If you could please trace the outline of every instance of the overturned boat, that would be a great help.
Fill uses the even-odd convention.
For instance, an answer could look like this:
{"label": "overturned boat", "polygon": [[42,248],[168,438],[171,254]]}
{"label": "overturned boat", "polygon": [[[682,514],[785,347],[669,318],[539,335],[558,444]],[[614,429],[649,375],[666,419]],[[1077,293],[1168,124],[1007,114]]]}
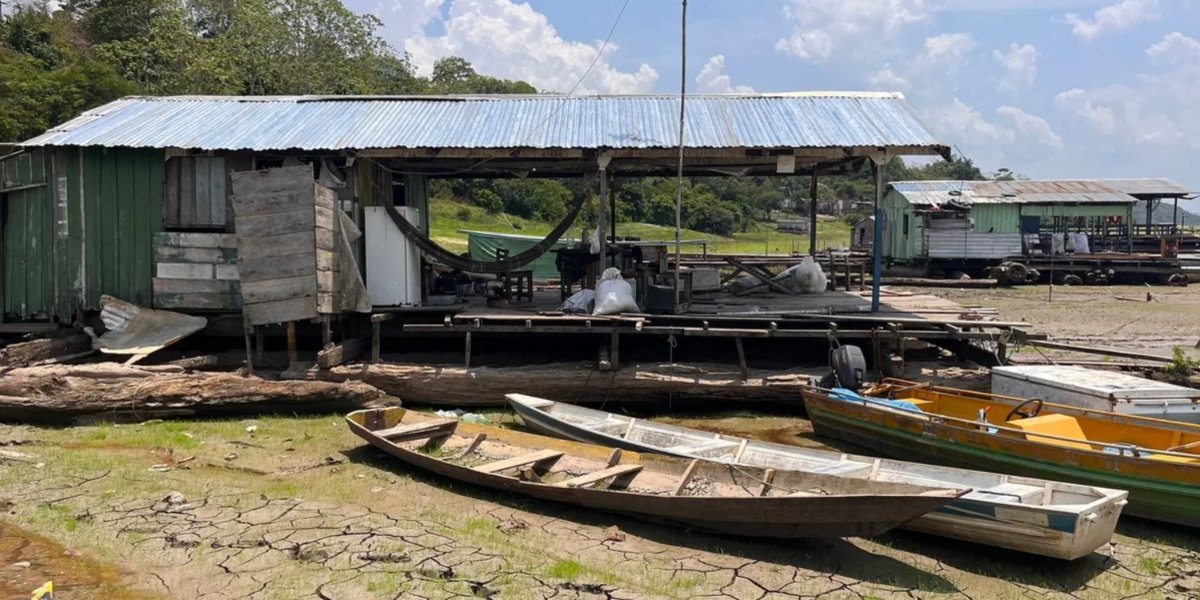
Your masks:
{"label": "overturned boat", "polygon": [[865,483],[898,482],[950,489],[971,488],[969,493],[902,526],[904,529],[1069,560],[1086,556],[1111,539],[1127,495],[1124,491],[846,454],[749,440],[646,421],[518,394],[509,394],[506,398],[528,427],[540,432],[575,440],[644,452],[652,452],[731,463],[750,468],[783,469],[835,475],[859,480]]}
{"label": "overturned boat", "polygon": [[967,489],[948,489],[893,482],[866,482],[820,473],[738,467],[658,455],[646,455],[425,415],[401,408],[386,408],[352,412],[346,418],[351,431],[372,445],[411,466],[466,483],[522,494],[530,497],[614,512],[703,531],[742,536],[785,538],[876,536],[929,512],[966,493]]}

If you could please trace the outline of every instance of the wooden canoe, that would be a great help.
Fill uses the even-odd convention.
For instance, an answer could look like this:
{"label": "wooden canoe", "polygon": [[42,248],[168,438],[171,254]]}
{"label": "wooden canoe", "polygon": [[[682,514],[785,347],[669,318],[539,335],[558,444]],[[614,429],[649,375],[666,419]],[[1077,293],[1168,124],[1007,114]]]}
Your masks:
{"label": "wooden canoe", "polygon": [[870,536],[880,534],[940,507],[967,492],[898,483],[873,482],[869,484],[828,475],[796,472],[776,472],[772,483],[763,494],[764,471],[672,457],[639,454],[447,419],[440,419],[399,408],[357,411],[346,416],[350,429],[373,446],[412,466],[455,480],[532,497],[634,516],[697,530],[741,536],[787,538]]}
{"label": "wooden canoe", "polygon": [[658,452],[677,456],[722,462],[733,461],[744,467],[784,469],[830,474],[862,481],[905,482],[950,489],[971,488],[971,492],[901,527],[915,531],[1068,560],[1084,557],[1110,541],[1127,496],[1125,491],[862,456],[749,440],[663,424],[518,394],[509,394],[506,399],[531,430],[568,439],[643,452]]}
{"label": "wooden canoe", "polygon": [[[1200,426],[1045,403],[1033,418],[1008,417],[1014,408],[1033,413],[1036,401],[896,380],[886,380],[861,396],[844,390],[807,389],[803,394],[808,413],[818,434],[866,446],[885,455],[935,463],[1129,490],[1126,514],[1188,526],[1200,526]],[[980,422],[981,410],[988,423]]]}

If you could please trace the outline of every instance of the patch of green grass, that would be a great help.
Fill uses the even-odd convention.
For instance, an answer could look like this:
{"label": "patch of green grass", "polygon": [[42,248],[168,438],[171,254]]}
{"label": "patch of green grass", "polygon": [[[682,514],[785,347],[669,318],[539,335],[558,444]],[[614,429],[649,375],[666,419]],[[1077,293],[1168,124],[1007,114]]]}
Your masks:
{"label": "patch of green grass", "polygon": [[390,572],[384,572],[371,575],[367,581],[365,586],[367,591],[372,593],[386,595],[395,595],[403,591],[407,582],[401,574]]}
{"label": "patch of green grass", "polygon": [[1163,568],[1161,563],[1157,558],[1146,556],[1144,556],[1139,559],[1139,566],[1141,570],[1150,575],[1156,576],[1163,572]]}
{"label": "patch of green grass", "polygon": [[584,574],[585,570],[584,566],[577,561],[568,559],[558,561],[551,565],[547,570],[547,574],[551,577],[568,581],[574,581]]}
{"label": "patch of green grass", "polygon": [[466,532],[470,534],[489,532],[498,530],[498,523],[492,519],[484,518],[472,518],[467,521],[466,526]]}

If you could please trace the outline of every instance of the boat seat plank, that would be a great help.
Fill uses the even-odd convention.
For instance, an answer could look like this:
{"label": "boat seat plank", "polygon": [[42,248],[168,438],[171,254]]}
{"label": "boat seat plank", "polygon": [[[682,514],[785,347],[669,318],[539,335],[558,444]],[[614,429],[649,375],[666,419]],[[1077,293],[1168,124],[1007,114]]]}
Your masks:
{"label": "boat seat plank", "polygon": [[583,428],[605,434],[614,435],[624,432],[628,426],[628,422],[612,419],[600,420],[591,422],[577,423],[577,425]]}
{"label": "boat seat plank", "polygon": [[[1084,443],[1087,439],[1076,417],[1059,414],[1048,414],[1026,419],[1022,419],[1006,422],[1006,426],[1024,431],[1028,440],[1040,443],[1078,449],[1089,450],[1093,449],[1092,445]],[[1082,442],[1075,442],[1035,435],[1039,433],[1065,438],[1078,439]]]}
{"label": "boat seat plank", "polygon": [[868,463],[845,461],[822,465],[808,470],[812,472],[831,475],[845,475],[860,471],[867,471],[872,469],[873,463]]}
{"label": "boat seat plank", "polygon": [[992,487],[979,489],[967,494],[965,498],[1002,502],[1013,502],[1023,504],[1030,504],[1036,498],[1040,499],[1045,490],[1042,486],[1036,486],[1006,482]]}
{"label": "boat seat plank", "polygon": [[393,442],[398,442],[436,436],[453,430],[459,421],[451,419],[441,419],[432,421],[398,425],[394,427],[373,432],[377,436]]}
{"label": "boat seat plank", "polygon": [[541,450],[510,458],[496,461],[475,467],[474,470],[485,473],[497,473],[502,471],[554,460],[561,458],[564,454],[563,452],[548,450]]}
{"label": "boat seat plank", "polygon": [[580,487],[601,482],[610,479],[626,475],[637,473],[642,470],[642,465],[626,464],[624,465],[618,465],[566,480],[555,484],[556,486],[565,487]]}

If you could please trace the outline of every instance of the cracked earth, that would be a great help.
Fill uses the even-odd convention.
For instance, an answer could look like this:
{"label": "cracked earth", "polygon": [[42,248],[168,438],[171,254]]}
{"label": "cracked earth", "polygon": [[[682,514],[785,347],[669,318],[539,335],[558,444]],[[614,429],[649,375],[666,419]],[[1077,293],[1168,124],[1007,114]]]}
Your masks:
{"label": "cracked earth", "polygon": [[359,443],[337,417],[79,427],[63,430],[0,427],[0,438],[24,458],[0,461],[0,597],[24,597],[45,579],[53,579],[58,596],[74,599],[170,598],[215,600],[290,598],[729,598],[755,600],[794,598],[971,598],[1186,599],[1200,594],[1200,559],[1195,534],[1126,518],[1113,545],[1080,561],[1065,563],[909,533],[840,541],[748,541],[691,533],[606,514],[574,509],[476,489],[412,472]]}

